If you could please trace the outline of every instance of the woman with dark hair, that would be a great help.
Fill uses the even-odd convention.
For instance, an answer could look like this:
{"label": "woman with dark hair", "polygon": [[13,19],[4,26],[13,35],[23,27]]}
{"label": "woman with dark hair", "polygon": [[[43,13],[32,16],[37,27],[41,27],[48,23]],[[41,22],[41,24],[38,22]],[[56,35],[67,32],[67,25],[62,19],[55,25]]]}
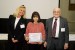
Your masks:
{"label": "woman with dark hair", "polygon": [[[39,13],[35,11],[35,12],[32,13],[31,22],[28,23],[26,30],[25,38],[27,42],[29,45],[29,50],[41,50],[42,45],[44,40],[45,40],[45,33],[44,24],[40,21],[40,17]],[[42,41],[43,42],[28,42],[30,41],[29,36],[31,35],[28,35],[32,33],[35,33],[33,34],[38,33],[38,34],[41,33]],[[35,37],[35,39],[36,39],[36,38]]]}
{"label": "woman with dark hair", "polygon": [[31,22],[34,22],[34,19],[32,18],[37,17],[38,19],[37,23],[38,22],[42,22],[40,20],[40,16],[38,12],[36,12],[36,11],[32,13]]}

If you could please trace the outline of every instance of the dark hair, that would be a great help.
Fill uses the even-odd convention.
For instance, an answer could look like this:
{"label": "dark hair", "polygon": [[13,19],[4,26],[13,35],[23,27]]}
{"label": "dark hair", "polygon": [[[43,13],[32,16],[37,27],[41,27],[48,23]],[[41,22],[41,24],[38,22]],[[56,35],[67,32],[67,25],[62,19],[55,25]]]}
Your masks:
{"label": "dark hair", "polygon": [[33,18],[36,17],[38,17],[38,22],[40,22],[40,14],[36,11],[35,10],[32,14],[31,18],[31,22],[34,22]]}

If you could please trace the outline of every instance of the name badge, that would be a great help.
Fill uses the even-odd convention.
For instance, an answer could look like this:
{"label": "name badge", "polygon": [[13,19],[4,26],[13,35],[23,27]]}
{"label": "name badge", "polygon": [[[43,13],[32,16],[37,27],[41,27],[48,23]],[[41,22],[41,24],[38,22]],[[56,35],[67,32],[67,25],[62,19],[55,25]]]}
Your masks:
{"label": "name badge", "polygon": [[61,32],[65,32],[65,28],[61,28]]}
{"label": "name badge", "polygon": [[20,28],[25,28],[25,26],[26,25],[22,24],[21,23]]}

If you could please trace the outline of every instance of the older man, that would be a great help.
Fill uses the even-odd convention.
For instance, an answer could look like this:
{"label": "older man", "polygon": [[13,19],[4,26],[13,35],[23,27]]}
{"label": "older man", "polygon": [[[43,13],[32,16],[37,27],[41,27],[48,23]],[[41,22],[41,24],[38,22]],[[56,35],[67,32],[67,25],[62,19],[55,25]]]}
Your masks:
{"label": "older man", "polygon": [[68,22],[67,21],[65,18],[61,17],[61,12],[60,8],[54,8],[53,11],[53,17],[48,19],[46,22],[46,43],[45,41],[44,46],[45,48],[47,44],[47,50],[63,50],[68,48],[69,34]]}

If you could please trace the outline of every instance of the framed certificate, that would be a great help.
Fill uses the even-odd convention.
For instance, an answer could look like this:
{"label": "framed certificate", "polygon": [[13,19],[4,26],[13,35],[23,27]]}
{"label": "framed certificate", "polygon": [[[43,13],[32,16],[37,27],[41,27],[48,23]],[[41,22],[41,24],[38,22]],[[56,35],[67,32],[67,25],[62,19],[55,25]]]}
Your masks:
{"label": "framed certificate", "polygon": [[40,33],[29,33],[29,43],[34,42],[42,42],[42,34]]}
{"label": "framed certificate", "polygon": [[71,10],[75,11],[75,0],[69,0],[69,10]]}

